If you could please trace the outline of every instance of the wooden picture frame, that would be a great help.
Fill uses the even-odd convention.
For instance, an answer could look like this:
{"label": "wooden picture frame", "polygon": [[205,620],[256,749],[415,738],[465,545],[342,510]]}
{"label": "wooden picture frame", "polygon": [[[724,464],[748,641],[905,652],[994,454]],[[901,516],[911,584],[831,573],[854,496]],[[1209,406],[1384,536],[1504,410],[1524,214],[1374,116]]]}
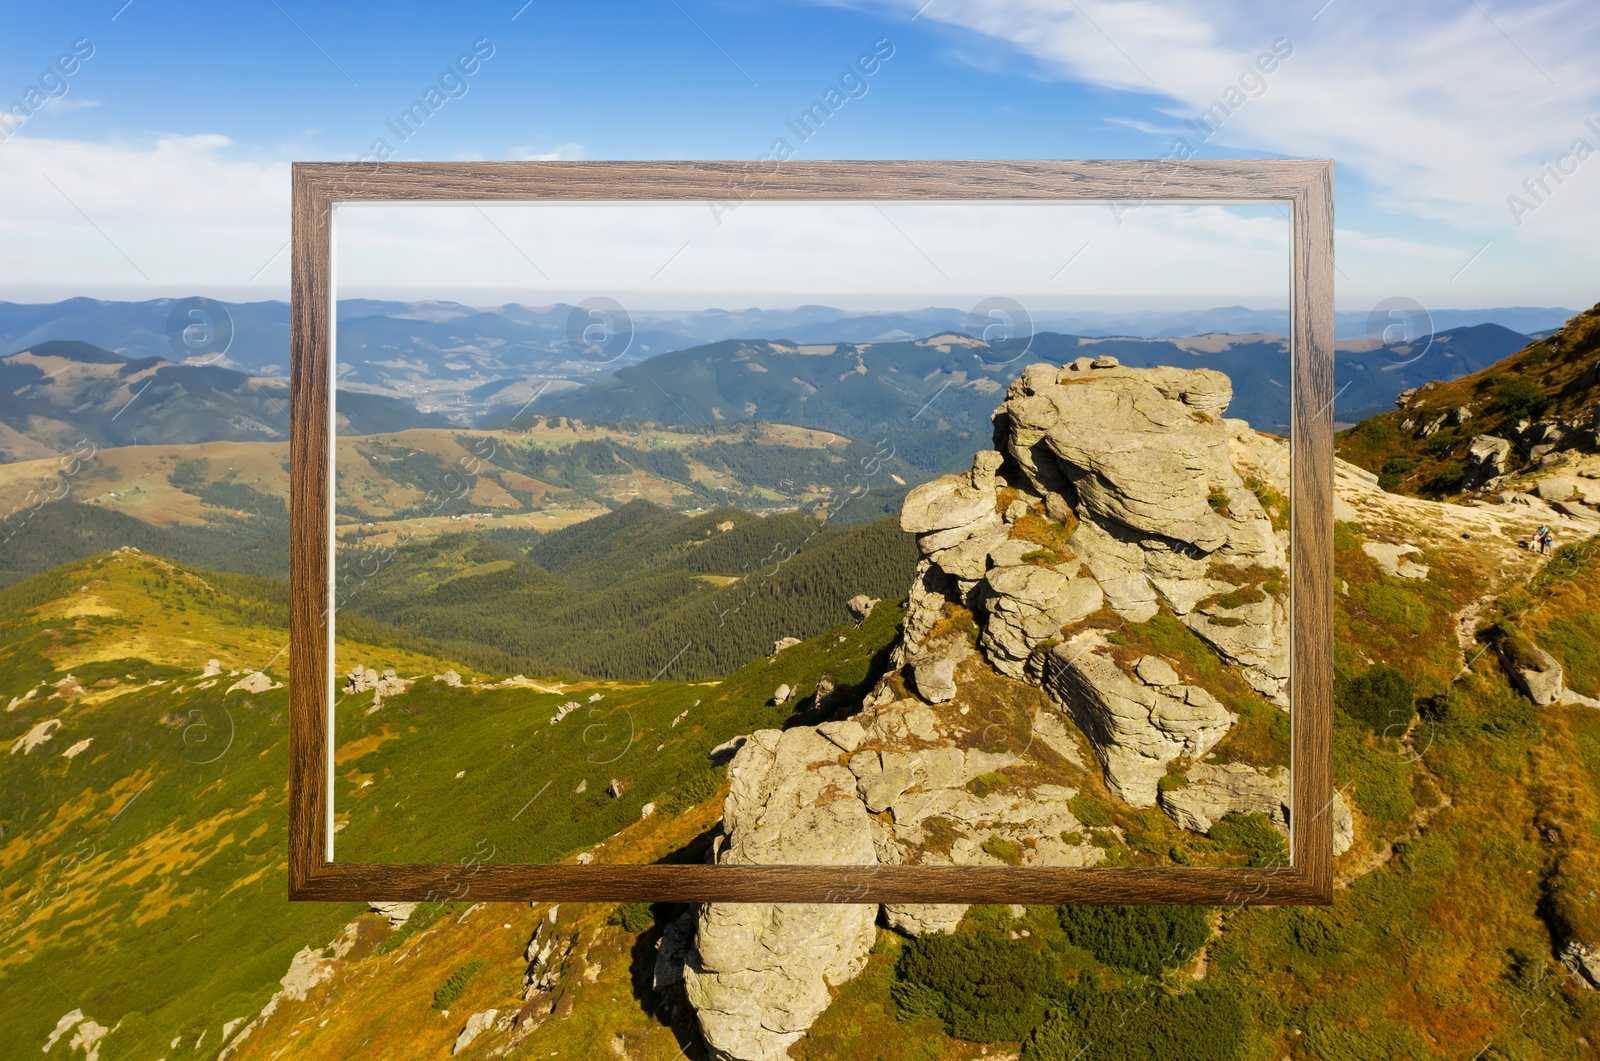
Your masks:
{"label": "wooden picture frame", "polygon": [[[999,903],[1324,904],[1331,901],[1333,878],[1332,782],[1333,338],[1333,167],[1331,161],[1098,161],[635,162],[296,163],[293,168],[292,227],[291,629],[289,771],[289,896],[290,900],[659,901],[910,903]],[[968,200],[978,199],[1097,200],[1113,202],[1278,201],[1290,209],[1292,259],[1290,344],[1292,372],[1292,864],[1271,868],[1117,867],[389,864],[333,862],[330,845],[332,473],[333,210],[339,203],[676,200]]]}

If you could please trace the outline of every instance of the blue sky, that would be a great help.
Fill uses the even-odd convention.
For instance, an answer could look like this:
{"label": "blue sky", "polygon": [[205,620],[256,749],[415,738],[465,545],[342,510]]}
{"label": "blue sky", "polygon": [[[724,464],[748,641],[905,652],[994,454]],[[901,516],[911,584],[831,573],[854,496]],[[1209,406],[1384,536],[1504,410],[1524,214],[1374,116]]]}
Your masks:
{"label": "blue sky", "polygon": [[[1165,157],[1180,136],[1199,157],[1333,157],[1337,164],[1340,308],[1360,309],[1399,295],[1436,307],[1592,304],[1600,295],[1600,158],[1573,152],[1580,139],[1600,154],[1600,4],[1423,0],[1402,6],[1343,0],[1276,3],[1080,0],[884,0],[855,3],[766,3],[693,0],[607,4],[308,4],[301,0],[250,0],[226,5],[114,0],[17,7],[0,42],[0,104],[58,93],[0,145],[1,298],[18,301],[67,295],[285,297],[289,161],[356,158],[385,137],[399,159],[542,158],[754,158],[785,137],[801,158]],[[893,52],[867,86],[803,145],[787,126],[860,55],[886,39]],[[494,55],[404,144],[386,126],[477,41]],[[1188,123],[1234,86],[1239,104],[1206,143]],[[45,72],[80,40],[94,51],[62,82]],[[1282,60],[1260,78],[1244,74],[1275,43]],[[1568,168],[1556,182],[1542,164]]]}

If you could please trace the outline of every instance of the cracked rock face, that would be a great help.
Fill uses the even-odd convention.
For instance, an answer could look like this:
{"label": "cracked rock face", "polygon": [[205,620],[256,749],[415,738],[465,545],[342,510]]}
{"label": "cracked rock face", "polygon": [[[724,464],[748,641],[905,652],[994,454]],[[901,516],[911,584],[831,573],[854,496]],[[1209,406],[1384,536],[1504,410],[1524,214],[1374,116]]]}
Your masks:
{"label": "cracked rock face", "polygon": [[1155,806],[1159,782],[1171,763],[1181,757],[1196,761],[1210,751],[1227,733],[1237,718],[1203,688],[1181,683],[1171,665],[1158,657],[1144,656],[1130,676],[1113,657],[1104,636],[1098,631],[1087,631],[1053,648],[1047,669],[1046,690],[1058,709],[1072,718],[1097,750],[1107,785],[1133,807]]}
{"label": "cracked rock face", "polygon": [[1600,988],[1600,945],[1586,944],[1582,941],[1574,938],[1567,941],[1561,953],[1561,961],[1569,970],[1590,988]]}
{"label": "cracked rock face", "polygon": [[1287,460],[1275,443],[1253,432],[1241,421],[1220,418],[1232,396],[1228,377],[1212,370],[1093,368],[1079,363],[1060,371],[1048,365],[1031,365],[1008,391],[1008,400],[996,414],[996,440],[1021,469],[1051,515],[1069,512],[1080,522],[1068,542],[1099,584],[1110,607],[1130,622],[1148,621],[1163,603],[1221,654],[1241,667],[1251,685],[1268,698],[1281,698],[1288,681],[1288,615],[1279,593],[1248,594],[1262,599],[1230,602],[1226,595],[1242,588],[1240,574],[1284,568],[1286,537],[1281,539],[1247,478],[1287,495]]}
{"label": "cracked rock face", "polygon": [[1197,764],[1184,771],[1189,784],[1159,794],[1161,806],[1171,819],[1182,828],[1203,833],[1228,813],[1248,814],[1259,813],[1266,815],[1287,837],[1291,797],[1290,776],[1286,770],[1273,777],[1244,763],[1228,763],[1221,765]]}

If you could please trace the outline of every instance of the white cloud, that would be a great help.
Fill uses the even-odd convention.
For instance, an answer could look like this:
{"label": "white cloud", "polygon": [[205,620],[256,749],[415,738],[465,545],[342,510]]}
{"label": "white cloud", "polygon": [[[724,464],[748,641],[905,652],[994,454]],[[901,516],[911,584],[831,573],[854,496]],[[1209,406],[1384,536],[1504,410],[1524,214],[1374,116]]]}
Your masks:
{"label": "white cloud", "polygon": [[585,149],[581,143],[570,142],[558,144],[544,152],[532,147],[515,147],[510,150],[510,159],[516,161],[553,161],[580,160],[585,157]]}
{"label": "white cloud", "polygon": [[[1178,120],[1197,118],[1275,39],[1286,38],[1294,47],[1259,98],[1249,98],[1225,122],[1210,144],[1304,157],[1332,157],[1374,185],[1377,206],[1478,231],[1510,225],[1505,197],[1582,135],[1600,150],[1600,136],[1584,127],[1584,118],[1600,115],[1600,6],[1584,0],[1470,5],[1443,2],[1376,5],[1336,0],[1312,23],[1313,4],[1181,0],[935,0],[919,17],[1002,39],[1027,55],[1084,82],[1157,96],[1160,110]],[[1600,164],[1575,178],[1523,227],[1526,235],[1588,243],[1600,216]],[[888,0],[882,6],[914,13],[923,0]]]}
{"label": "white cloud", "polygon": [[1231,208],[1209,205],[1153,205],[1117,212],[1107,204],[955,202],[870,204],[866,203],[744,203],[719,206],[691,202],[646,204],[533,204],[518,206],[341,209],[339,227],[340,294],[400,297],[469,289],[497,293],[497,299],[536,304],[606,295],[636,307],[694,304],[788,306],[815,300],[858,308],[964,304],[985,296],[1008,296],[1035,310],[1095,308],[1114,298],[1145,305],[1288,305],[1288,224],[1270,207]]}
{"label": "white cloud", "polygon": [[[290,170],[288,162],[239,158],[227,137],[211,135],[165,137],[148,144],[101,144],[18,136],[0,145],[0,198],[4,205],[7,253],[0,257],[0,283],[12,288],[71,281],[82,291],[149,282],[171,291],[201,286],[244,286],[288,237]],[[287,255],[283,255],[257,279],[265,296],[288,282]]]}

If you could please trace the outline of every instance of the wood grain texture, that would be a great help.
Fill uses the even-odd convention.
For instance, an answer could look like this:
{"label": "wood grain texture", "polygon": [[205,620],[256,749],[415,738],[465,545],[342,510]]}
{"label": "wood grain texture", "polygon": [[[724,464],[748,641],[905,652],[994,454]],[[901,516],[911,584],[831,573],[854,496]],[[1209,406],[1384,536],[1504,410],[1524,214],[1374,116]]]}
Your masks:
{"label": "wood grain texture", "polygon": [[1068,199],[1091,200],[1187,199],[1290,200],[1301,194],[1327,162],[1287,161],[1016,160],[1010,161],[796,161],[766,164],[754,162],[503,162],[299,163],[294,169],[335,202],[426,200],[441,201],[838,199],[861,200],[930,199]]}
{"label": "wood grain texture", "polygon": [[1332,162],[1325,163],[1294,202],[1291,363],[1292,388],[1291,470],[1292,478],[1292,744],[1292,861],[1320,902],[1331,902],[1333,881],[1332,827],[1333,815],[1332,742],[1333,708],[1333,539],[1334,457],[1333,320],[1334,274]]}
{"label": "wood grain texture", "polygon": [[[1333,163],[1325,161],[1098,161],[741,162],[299,163],[294,165],[292,235],[290,801],[289,898],[296,900],[632,901],[1208,904],[1226,906],[1328,903],[1332,892]],[[853,200],[986,199],[1287,201],[1292,204],[1292,454],[1293,800],[1291,866],[1258,869],[932,866],[628,866],[334,863],[327,860],[329,671],[328,658],[333,298],[332,211],[336,203],[399,201],[469,202],[629,200]]]}
{"label": "wood grain texture", "polygon": [[1231,869],[1110,867],[1085,869],[995,866],[697,866],[511,865],[507,864],[447,865],[336,863],[323,868],[291,898],[327,900],[430,901],[608,901],[846,902],[1199,904],[1229,906],[1318,902],[1320,897],[1296,868]]}
{"label": "wood grain texture", "polygon": [[293,176],[292,218],[290,456],[290,659],[289,796],[290,842],[288,873],[291,899],[329,863],[326,856],[328,679],[326,646],[329,632],[328,556],[330,527],[331,403],[331,212],[329,202],[297,166]]}

